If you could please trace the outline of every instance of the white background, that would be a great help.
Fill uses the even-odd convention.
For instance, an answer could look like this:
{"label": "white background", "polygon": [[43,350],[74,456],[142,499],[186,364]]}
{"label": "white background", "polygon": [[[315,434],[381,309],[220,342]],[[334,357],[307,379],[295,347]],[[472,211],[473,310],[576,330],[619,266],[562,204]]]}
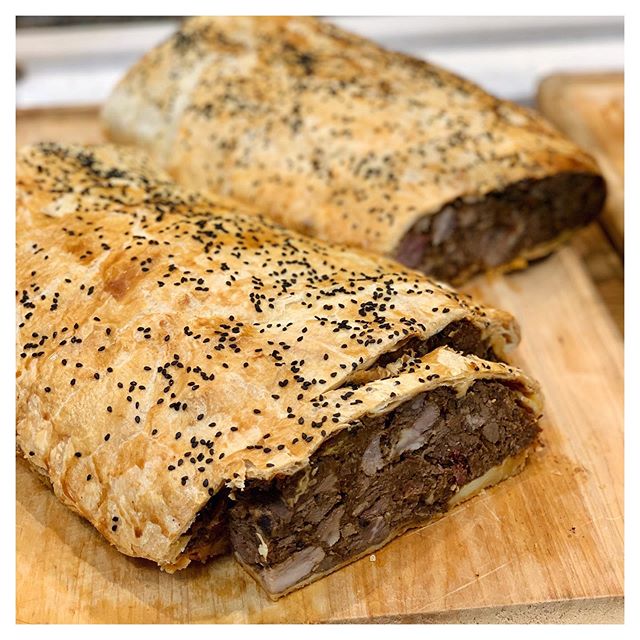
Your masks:
{"label": "white background", "polygon": [[[328,18],[343,27],[376,40],[385,46],[428,59],[468,78],[501,97],[531,104],[538,81],[547,74],[559,71],[603,71],[624,69],[623,17],[520,17],[348,17]],[[127,25],[19,29],[16,41],[17,60],[26,74],[16,85],[17,108],[101,103],[125,70],[147,50],[174,31],[179,21],[152,21]]]}

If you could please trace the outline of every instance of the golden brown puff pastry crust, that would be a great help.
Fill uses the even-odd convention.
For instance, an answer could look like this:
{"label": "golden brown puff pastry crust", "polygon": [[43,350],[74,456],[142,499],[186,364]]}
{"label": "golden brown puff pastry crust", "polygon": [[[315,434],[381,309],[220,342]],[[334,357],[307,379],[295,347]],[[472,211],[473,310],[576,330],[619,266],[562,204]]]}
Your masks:
{"label": "golden brown puff pastry crust", "polygon": [[124,554],[146,557],[172,570],[189,564],[181,554],[189,539],[188,529],[202,506],[223,486],[242,488],[245,478],[268,478],[300,468],[325,439],[366,413],[383,412],[418,393],[445,384],[463,390],[477,378],[502,378],[521,388],[523,401],[539,405],[537,386],[517,370],[441,348],[420,358],[403,358],[356,390],[343,388],[350,378],[410,336],[430,337],[452,321],[466,318],[481,328],[499,354],[518,338],[512,316],[483,306],[389,260],[306,238],[222,200],[178,189],[140,153],[109,147],[81,147],[44,144],[22,149],[17,160],[17,443],[29,463],[50,480],[57,497],[88,520]]}
{"label": "golden brown puff pastry crust", "polygon": [[[136,143],[150,149],[180,182],[233,196],[256,205],[283,224],[311,235],[391,255],[407,232],[421,217],[439,212],[445,204],[461,198],[471,201],[525,179],[540,179],[564,172],[599,173],[594,161],[534,112],[490,95],[472,83],[427,62],[396,53],[316,19],[303,17],[201,17],[188,20],[177,34],[144,56],[118,85],[102,112],[107,132],[115,141]],[[562,238],[555,239],[523,253],[523,258],[531,258],[554,247]]]}

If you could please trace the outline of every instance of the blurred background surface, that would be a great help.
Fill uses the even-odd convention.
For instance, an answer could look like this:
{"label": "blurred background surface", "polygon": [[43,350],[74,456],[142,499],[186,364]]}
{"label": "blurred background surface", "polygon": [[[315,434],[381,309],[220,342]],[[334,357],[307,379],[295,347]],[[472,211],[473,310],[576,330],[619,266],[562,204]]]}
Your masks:
{"label": "blurred background surface", "polygon": [[[526,104],[533,104],[538,83],[543,76],[559,72],[598,72],[622,70],[624,65],[624,26],[622,17],[327,17],[333,22],[347,29],[373,39],[387,47],[430,60],[475,81],[494,94]],[[182,17],[102,16],[26,16],[17,18],[17,108],[98,104],[104,101],[112,88],[129,66],[155,44],[170,35],[180,23]]]}

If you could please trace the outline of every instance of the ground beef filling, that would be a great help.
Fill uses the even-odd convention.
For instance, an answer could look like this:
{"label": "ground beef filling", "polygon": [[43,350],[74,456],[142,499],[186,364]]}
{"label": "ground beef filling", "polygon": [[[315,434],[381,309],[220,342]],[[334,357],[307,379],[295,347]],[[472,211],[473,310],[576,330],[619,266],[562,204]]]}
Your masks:
{"label": "ground beef filling", "polygon": [[279,593],[312,575],[325,572],[340,565],[408,528],[422,524],[431,517],[447,510],[449,501],[461,487],[522,450],[534,441],[538,432],[536,416],[519,402],[516,394],[508,385],[493,381],[478,381],[460,399],[452,389],[445,387],[417,396],[386,415],[366,418],[322,444],[305,469],[292,476],[281,476],[269,482],[252,481],[229,507],[231,546],[242,560],[262,576],[269,591]]}
{"label": "ground beef filling", "polygon": [[398,245],[394,256],[403,264],[445,281],[455,282],[479,272],[509,263],[525,251],[551,240],[565,230],[581,227],[590,222],[602,209],[606,193],[604,182],[598,175],[579,173],[562,173],[542,180],[525,180],[512,184],[502,191],[490,193],[482,198],[472,201],[460,198],[448,204],[436,214],[422,217],[408,232]]}

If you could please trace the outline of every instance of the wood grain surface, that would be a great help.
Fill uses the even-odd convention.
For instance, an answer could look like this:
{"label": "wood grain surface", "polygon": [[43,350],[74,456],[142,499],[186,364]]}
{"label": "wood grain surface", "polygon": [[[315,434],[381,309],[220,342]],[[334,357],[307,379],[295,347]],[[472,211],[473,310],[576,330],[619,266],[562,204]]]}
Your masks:
{"label": "wood grain surface", "polygon": [[[17,463],[17,621],[34,623],[203,622],[622,622],[623,611],[623,338],[611,311],[621,310],[621,265],[595,225],[557,253],[519,274],[477,279],[466,288],[489,302],[513,312],[522,324],[523,342],[513,360],[540,381],[546,398],[543,445],[522,473],[453,510],[447,517],[395,540],[381,551],[273,604],[230,557],[168,576],[149,562],[125,557],[108,545],[90,525],[62,505],[20,459]],[[81,142],[101,139],[94,112],[46,112],[18,114],[18,144],[44,139]],[[604,292],[608,290],[613,304],[605,302]],[[599,277],[592,277],[594,258]]]}
{"label": "wood grain surface", "polygon": [[538,106],[544,115],[560,129],[594,156],[599,164],[607,181],[608,197],[603,219],[607,231],[620,252],[624,251],[624,75],[620,73],[605,73],[601,74],[558,74],[547,77],[540,84],[537,99]]}

